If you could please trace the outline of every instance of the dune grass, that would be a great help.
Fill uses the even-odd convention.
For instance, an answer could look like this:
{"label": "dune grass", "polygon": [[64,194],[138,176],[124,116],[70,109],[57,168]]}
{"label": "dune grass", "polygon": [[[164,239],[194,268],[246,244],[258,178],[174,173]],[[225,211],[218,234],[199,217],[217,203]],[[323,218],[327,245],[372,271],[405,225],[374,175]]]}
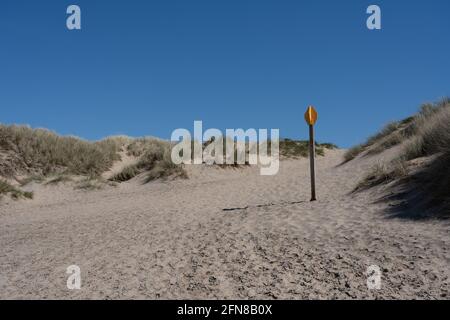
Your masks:
{"label": "dune grass", "polygon": [[29,184],[30,183],[34,182],[41,183],[45,181],[46,179],[46,177],[41,174],[32,174],[20,180],[19,181],[19,182],[22,187]]}
{"label": "dune grass", "polygon": [[426,119],[420,119],[421,125],[416,131],[415,137],[406,144],[404,151],[405,158],[409,160],[438,153],[450,153],[450,102],[446,108],[438,108],[435,113],[430,114]]}
{"label": "dune grass", "polygon": [[79,190],[83,190],[87,191],[98,190],[102,189],[104,185],[103,181],[101,181],[101,179],[94,177],[86,177],[76,183],[74,187],[74,189]]}
{"label": "dune grass", "polygon": [[[422,142],[423,135],[426,128],[432,127],[439,131],[443,130],[436,128],[435,123],[439,117],[443,115],[442,112],[446,110],[450,104],[450,98],[445,98],[433,104],[429,103],[423,104],[417,114],[401,121],[390,122],[377,133],[367,139],[365,143],[353,147],[346,152],[344,156],[344,163],[352,160],[359,155],[367,151],[365,155],[372,155],[380,153],[392,147],[400,144],[411,139],[417,146],[410,146],[411,151],[415,150],[419,153],[427,154],[425,150],[420,150],[421,145],[427,145],[428,148],[433,148],[434,142],[430,139]],[[411,154],[412,158],[416,155]]]}
{"label": "dune grass", "polygon": [[365,150],[365,146],[363,144],[359,144],[347,150],[344,155],[344,163],[348,162],[354,159],[355,158]]}
{"label": "dune grass", "polygon": [[[108,180],[119,182],[127,181],[141,174],[145,174],[144,181],[148,182],[157,179],[164,179],[170,177],[176,177],[187,178],[186,173],[182,166],[173,164],[171,157],[172,143],[152,137],[147,137],[134,139],[126,136],[116,136],[93,142],[70,136],[60,136],[53,132],[45,129],[33,129],[27,126],[5,125],[0,125],[0,176],[7,178],[14,178],[20,176],[26,176],[20,180],[21,186],[33,182],[44,183],[48,186],[71,181],[76,184],[75,188],[88,190],[97,188],[101,182],[101,175],[112,167],[114,162],[120,160],[119,152],[125,150],[129,156],[137,157],[137,162],[127,167]],[[285,139],[280,141],[280,155],[289,158],[307,157],[309,152],[309,141],[298,141]],[[329,143],[316,143],[316,152],[318,156],[324,155],[326,149],[335,149],[336,145]],[[86,178],[82,182],[72,179],[73,176],[81,176]],[[236,164],[224,164],[223,167],[236,167]],[[202,147],[206,148],[208,141]],[[247,142],[247,157],[249,147]]]}
{"label": "dune grass", "polygon": [[392,135],[397,131],[402,124],[399,122],[391,122],[384,126],[379,132],[372,136],[367,139],[365,143],[357,145],[349,149],[344,155],[344,162],[350,161],[365,151],[371,146],[378,144],[376,147],[369,150],[369,154],[376,154],[381,152],[397,144],[401,143],[402,139],[401,134]]}
{"label": "dune grass", "polygon": [[406,161],[402,160],[398,160],[388,164],[381,162],[372,167],[368,173],[363,179],[359,181],[353,192],[365,190],[378,185],[388,183],[404,177],[408,176],[409,170]]}
{"label": "dune grass", "polygon": [[[114,162],[120,160],[119,152],[125,147],[128,154],[140,158],[136,165],[128,167],[110,180],[117,181],[126,181],[143,172],[147,172],[147,181],[170,176],[185,176],[184,170],[179,166],[174,165],[170,158],[170,143],[156,138],[142,138],[134,139],[124,136],[111,137],[95,142],[86,141],[76,137],[60,136],[55,133],[45,129],[33,129],[27,126],[5,125],[0,125],[0,176],[7,178],[13,178],[26,175],[20,181],[21,185],[25,185],[33,181],[52,185],[73,180],[70,176],[81,176],[86,178],[75,183],[75,189],[92,190],[99,189],[102,184],[107,183],[100,178],[102,173],[110,169]],[[20,190],[8,187],[3,183],[3,192],[15,195],[20,195]]]}
{"label": "dune grass", "polygon": [[58,174],[52,177],[44,183],[47,185],[56,185],[61,183],[73,181],[72,177],[71,176],[64,173],[60,174]]}
{"label": "dune grass", "polygon": [[[121,182],[129,180],[142,173],[146,172],[145,182],[148,182],[157,179],[163,179],[170,176],[177,177],[186,178],[186,172],[181,166],[173,164],[171,160],[171,149],[172,145],[169,142],[150,137],[133,140],[127,147],[128,154],[139,158],[137,163],[126,167],[120,172],[109,179],[112,181]],[[297,141],[288,139],[280,140],[280,155],[290,158],[307,157],[309,153],[309,141]],[[236,168],[242,166],[237,164],[236,144],[232,140],[223,139],[223,149],[225,153],[227,143],[233,143],[235,151],[235,163],[231,163],[219,165],[222,168]],[[316,143],[316,154],[322,157],[325,153],[325,149],[333,149],[338,147],[330,143]],[[248,165],[248,156],[250,145],[247,140],[246,145],[246,161],[245,165]],[[212,142],[212,140],[204,142],[202,146],[203,150]],[[194,155],[193,149],[196,142],[192,141],[192,158]],[[270,142],[268,147],[270,151]]]}
{"label": "dune grass", "polygon": [[30,192],[23,191],[13,186],[6,181],[0,179],[0,198],[5,195],[9,195],[14,199],[24,198],[31,199],[33,198],[33,194],[34,193]]}
{"label": "dune grass", "polygon": [[128,166],[124,168],[118,173],[111,177],[109,180],[119,182],[129,181],[130,180],[136,176],[141,173],[141,171],[136,163]]}
{"label": "dune grass", "polygon": [[[403,145],[397,158],[389,163],[376,166],[359,182],[354,191],[358,191],[405,177],[409,177],[409,188],[421,195],[420,203],[429,207],[438,206],[445,215],[450,215],[450,99],[446,98],[434,104],[424,104],[416,115],[402,121],[396,130],[391,130],[389,135],[382,134],[384,141],[375,140],[379,143],[376,147],[381,152],[390,145],[402,143]],[[430,163],[412,173],[408,169],[408,162],[416,158],[435,156]],[[385,142],[393,140],[392,143]]]}
{"label": "dune grass", "polygon": [[118,151],[121,146],[121,142],[113,138],[109,138],[96,142],[90,142],[74,137],[66,137],[60,136],[53,132],[43,129],[33,129],[26,126],[10,126],[0,125],[0,149],[7,155],[15,158],[10,161],[4,161],[5,164],[1,166],[0,176],[12,176],[17,173],[39,173],[46,176],[63,171],[71,174],[88,175],[98,175],[110,168],[114,161],[119,159]]}
{"label": "dune grass", "polygon": [[436,156],[432,163],[419,172],[414,177],[417,185],[420,189],[426,203],[439,206],[443,213],[450,216],[450,100],[445,104],[438,104],[432,109],[427,111],[428,115],[426,119],[421,119],[423,125],[417,129],[416,137],[407,143],[404,148],[401,157],[408,160],[429,156]]}
{"label": "dune grass", "polygon": [[[284,139],[280,141],[280,155],[288,158],[292,158],[309,157],[309,141],[305,140],[298,140]],[[315,147],[316,155],[321,156],[325,156],[325,149],[335,149],[338,147],[334,144],[330,143],[320,143],[316,142]]]}
{"label": "dune grass", "polygon": [[111,181],[122,182],[127,181],[142,173],[146,172],[145,182],[149,182],[156,179],[163,179],[171,176],[185,178],[187,177],[186,173],[182,166],[173,164],[171,157],[171,142],[166,141],[155,138],[148,137],[133,140],[127,147],[127,152],[128,154],[139,158],[137,163],[126,167],[120,172],[110,178]]}

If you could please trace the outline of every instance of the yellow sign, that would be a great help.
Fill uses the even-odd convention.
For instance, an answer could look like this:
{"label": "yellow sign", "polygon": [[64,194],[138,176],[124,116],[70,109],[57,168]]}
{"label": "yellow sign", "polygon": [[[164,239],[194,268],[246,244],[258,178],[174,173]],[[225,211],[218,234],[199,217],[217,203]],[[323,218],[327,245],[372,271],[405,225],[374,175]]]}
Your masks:
{"label": "yellow sign", "polygon": [[314,125],[316,123],[318,116],[317,112],[316,111],[313,106],[309,106],[305,114],[305,118],[306,122],[310,125]]}

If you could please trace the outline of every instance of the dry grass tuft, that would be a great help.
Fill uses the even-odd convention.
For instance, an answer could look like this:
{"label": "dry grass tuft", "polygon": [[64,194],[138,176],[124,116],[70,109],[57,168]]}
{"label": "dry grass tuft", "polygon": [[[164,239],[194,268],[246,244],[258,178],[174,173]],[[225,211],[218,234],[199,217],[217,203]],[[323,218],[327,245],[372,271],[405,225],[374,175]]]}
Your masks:
{"label": "dry grass tuft", "polygon": [[367,155],[371,155],[380,153],[387,149],[392,147],[400,143],[404,140],[403,135],[399,131],[405,123],[399,122],[390,122],[378,133],[368,138],[366,142],[351,148],[344,154],[344,163],[351,161],[359,155],[368,150]]}
{"label": "dry grass tuft", "polygon": [[417,129],[415,137],[409,141],[405,147],[404,151],[406,159],[414,159],[419,157],[432,155],[438,153],[446,153],[450,152],[450,103],[445,107],[441,107],[429,116],[426,121],[421,119],[421,127]]}
{"label": "dry grass tuft", "polygon": [[47,185],[56,185],[62,183],[73,181],[72,177],[68,175],[63,173],[64,174],[59,174],[52,177],[47,181],[44,183]]}
{"label": "dry grass tuft", "polygon": [[372,167],[370,171],[358,184],[353,191],[354,192],[362,191],[381,184],[385,184],[396,180],[408,176],[409,170],[406,161],[399,160],[388,164],[381,162]]}
{"label": "dry grass tuft", "polygon": [[[292,158],[309,157],[309,141],[303,140],[298,140],[284,139],[280,141],[280,155],[288,158]],[[330,150],[339,148],[337,146],[331,143],[317,143],[316,141],[315,147],[316,155],[321,156],[325,156],[325,149],[330,149]]]}
{"label": "dry grass tuft", "polygon": [[9,195],[14,199],[24,198],[31,199],[33,198],[33,193],[31,192],[26,192],[19,189],[13,186],[7,182],[3,180],[0,180],[0,197],[4,196],[5,195]]}
{"label": "dry grass tuft", "polygon": [[87,190],[85,191],[99,190],[103,188],[104,186],[104,184],[99,180],[95,178],[91,177],[87,177],[77,182],[74,188],[78,190]]}
{"label": "dry grass tuft", "polygon": [[75,183],[74,189],[79,190],[91,191],[94,190],[100,190],[106,187],[106,186],[110,186],[114,187],[118,185],[114,182],[112,181],[104,180],[103,178],[96,176],[88,176],[84,177]]}
{"label": "dry grass tuft", "polygon": [[171,143],[166,141],[154,138],[141,138],[135,140],[128,145],[127,150],[128,154],[139,157],[139,160],[136,164],[125,167],[122,171],[110,178],[111,181],[122,182],[127,181],[142,173],[146,172],[145,182],[149,182],[156,179],[162,179],[170,177],[177,177],[186,178],[187,176],[185,171],[182,166],[173,164],[171,157]]}
{"label": "dry grass tuft", "polygon": [[346,152],[344,155],[344,163],[348,162],[354,159],[355,158],[365,150],[365,146],[360,144],[353,147],[346,151]]}

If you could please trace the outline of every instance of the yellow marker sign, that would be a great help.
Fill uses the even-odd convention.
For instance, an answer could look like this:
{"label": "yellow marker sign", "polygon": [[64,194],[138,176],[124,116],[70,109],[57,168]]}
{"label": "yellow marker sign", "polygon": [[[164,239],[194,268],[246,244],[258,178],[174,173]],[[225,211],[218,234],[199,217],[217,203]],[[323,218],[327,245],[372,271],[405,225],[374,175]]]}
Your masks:
{"label": "yellow marker sign", "polygon": [[311,201],[316,201],[315,175],[315,150],[314,129],[314,125],[317,121],[318,115],[313,106],[309,106],[305,114],[305,119],[309,126],[310,150],[309,148],[310,162],[311,185]]}
{"label": "yellow marker sign", "polygon": [[316,111],[313,106],[309,106],[305,114],[305,118],[306,122],[310,125],[314,125],[316,123],[318,116],[317,112]]}

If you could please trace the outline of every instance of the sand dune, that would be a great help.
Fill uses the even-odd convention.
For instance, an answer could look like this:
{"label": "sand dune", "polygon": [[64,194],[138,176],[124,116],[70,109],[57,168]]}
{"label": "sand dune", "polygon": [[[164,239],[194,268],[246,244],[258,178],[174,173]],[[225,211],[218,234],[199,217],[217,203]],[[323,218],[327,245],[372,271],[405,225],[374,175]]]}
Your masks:
{"label": "sand dune", "polygon": [[[57,186],[29,185],[36,192],[32,201],[16,201],[4,199],[0,206],[0,298],[75,299],[129,299],[133,298],[190,299],[312,299],[436,298],[449,299],[450,229],[446,222],[429,220],[419,221],[394,219],[383,214],[389,203],[375,201],[384,190],[376,189],[356,194],[350,194],[359,178],[381,157],[391,157],[388,153],[338,166],[342,162],[343,150],[333,150],[317,160],[318,202],[309,203],[309,175],[307,159],[281,161],[280,174],[273,176],[260,176],[258,168],[229,169],[201,166],[187,167],[189,179],[141,184],[139,177],[115,187],[109,186],[102,190],[86,192],[63,184]],[[72,264],[81,266],[82,290],[68,290],[66,268]],[[372,264],[381,266],[382,281],[380,290],[368,290],[366,270]]]}

